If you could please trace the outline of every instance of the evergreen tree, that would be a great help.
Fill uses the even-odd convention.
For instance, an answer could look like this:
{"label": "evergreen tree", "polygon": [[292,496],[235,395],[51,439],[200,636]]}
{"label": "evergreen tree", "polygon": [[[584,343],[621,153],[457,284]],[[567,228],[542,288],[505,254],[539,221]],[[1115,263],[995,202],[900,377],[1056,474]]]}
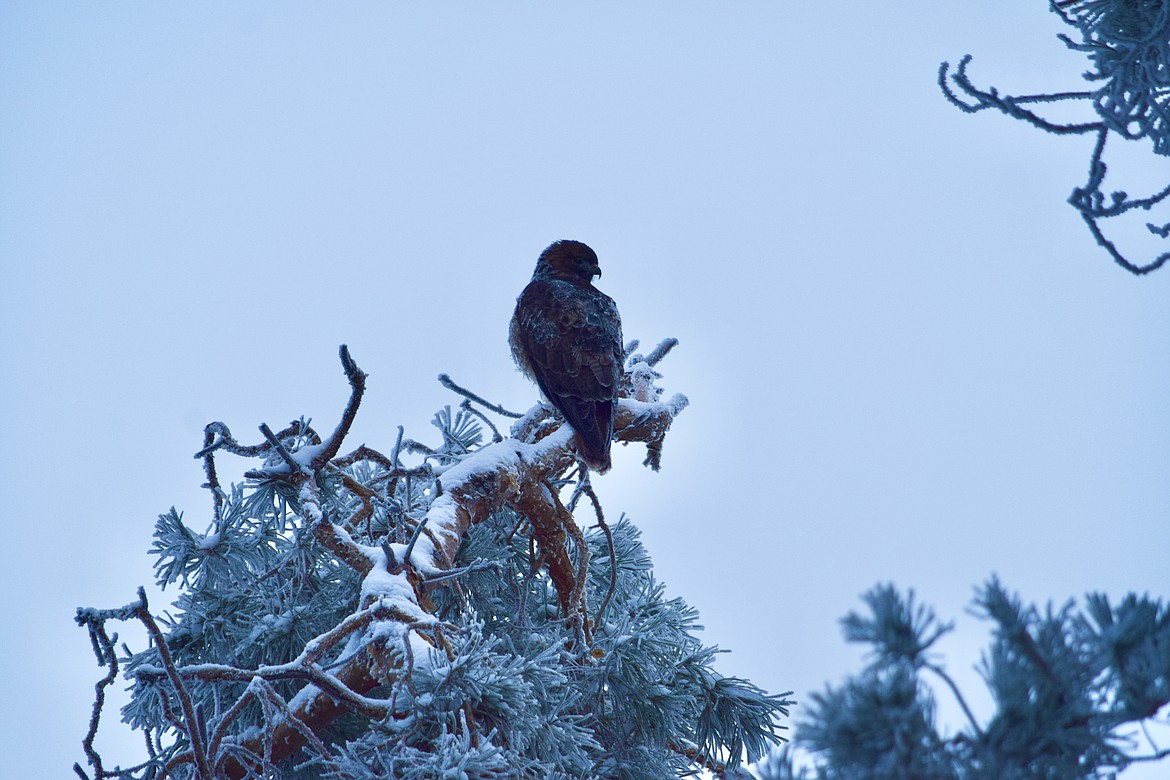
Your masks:
{"label": "evergreen tree", "polygon": [[[152,611],[141,588],[137,601],[119,609],[80,609],[76,620],[88,629],[99,663],[105,667],[84,747],[93,778],[212,778],[674,778],[706,768],[719,773],[764,755],[777,742],[789,701],[712,668],[717,650],[697,641],[697,612],[680,599],[666,597],[632,521],[607,522],[587,472],[572,455],[570,430],[542,403],[520,416],[439,377],[465,400],[435,415],[438,442],[430,446],[398,436],[388,455],[363,445],[343,456],[340,449],[364,394],[366,377],[342,346],[341,358],[352,392],[336,431],[323,438],[303,419],[276,433],[262,425],[263,443],[241,446],[223,423],[208,424],[202,451],[214,513],[205,533],[197,533],[174,508],[158,518],[153,551],[159,586],[179,588],[172,617]],[[687,398],[663,400],[655,367],[676,343],[670,339],[644,357],[629,346],[623,398],[614,413],[618,440],[647,443],[646,465],[658,469],[664,436]],[[145,736],[150,760],[136,767],[108,769],[94,745],[106,689],[120,672],[132,683],[132,698],[121,717]],[[108,622],[141,620],[151,637],[148,648],[118,653]],[[258,460],[243,484],[222,489],[215,459],[224,453]],[[596,524],[583,532],[572,515],[579,506]],[[515,420],[505,437],[491,417]]]}
{"label": "evergreen tree", "polygon": [[[931,649],[953,626],[939,622],[932,609],[916,604],[913,591],[904,596],[891,585],[875,587],[863,596],[869,614],[849,613],[842,622],[846,640],[870,645],[873,659],[862,673],[813,697],[792,743],[815,759],[814,768],[798,767],[790,748],[776,753],[756,769],[762,780],[1042,780],[1088,780],[1111,777],[1133,763],[1159,761],[1170,755],[1170,749],[1159,748],[1144,728],[1150,722],[1170,723],[1160,711],[1170,703],[1170,609],[1162,601],[1130,594],[1113,606],[1103,594],[1089,594],[1079,609],[1072,601],[1059,608],[1026,606],[993,578],[976,591],[974,611],[994,624],[994,639],[980,666],[997,709],[987,723],[980,723]],[[937,727],[932,680],[944,684],[966,715],[966,727],[950,737]]]}

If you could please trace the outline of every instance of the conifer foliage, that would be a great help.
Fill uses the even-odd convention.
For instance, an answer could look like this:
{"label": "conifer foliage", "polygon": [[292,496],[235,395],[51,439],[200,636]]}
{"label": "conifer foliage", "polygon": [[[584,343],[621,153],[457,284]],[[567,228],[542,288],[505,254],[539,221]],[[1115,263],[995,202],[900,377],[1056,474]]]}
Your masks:
{"label": "conifer foliage", "polygon": [[[916,604],[913,591],[903,596],[891,585],[877,586],[863,596],[868,613],[850,613],[841,621],[846,639],[871,647],[871,662],[862,673],[813,697],[792,743],[815,764],[798,768],[790,749],[775,753],[756,769],[762,780],[1067,780],[1104,780],[1133,764],[1163,761],[1170,755],[1147,728],[1167,721],[1165,709],[1170,703],[1170,607],[1154,598],[1130,594],[1114,605],[1102,594],[1090,594],[1079,609],[1073,602],[1043,610],[1027,605],[994,578],[976,590],[972,611],[994,624],[993,640],[980,669],[995,705],[995,713],[986,722],[979,721],[933,651],[936,641],[952,629],[950,624],[940,622],[930,608]],[[935,686],[938,682],[960,704],[967,726],[948,737],[936,723]]]}
{"label": "conifer foliage", "polygon": [[[200,534],[174,509],[158,517],[153,548],[158,585],[179,589],[171,614],[153,610],[141,588],[136,601],[119,609],[78,609],[77,622],[88,630],[100,666],[104,667],[84,748],[89,768],[73,767],[82,778],[410,778],[674,778],[705,768],[721,773],[776,746],[790,701],[713,670],[714,649],[696,640],[697,613],[679,598],[667,598],[632,521],[607,521],[586,472],[572,455],[570,430],[542,403],[521,416],[494,405],[442,376],[439,381],[464,398],[458,408],[444,407],[434,418],[437,440],[429,445],[398,436],[388,454],[363,445],[343,455],[342,446],[365,391],[366,377],[342,346],[341,361],[352,392],[336,430],[323,438],[303,419],[278,432],[261,425],[262,443],[242,446],[223,423],[208,424],[201,452],[212,500],[212,520]],[[676,343],[668,339],[645,357],[628,346],[625,383],[615,419],[618,441],[647,444],[646,464],[658,470],[665,433],[688,402],[679,394],[664,401],[656,365]],[[93,745],[109,687],[121,674],[132,684],[132,698],[121,717],[144,736],[150,759],[132,768],[110,767]],[[110,624],[140,620],[151,638],[146,649],[119,649]],[[224,455],[255,459],[242,484],[222,487],[215,466]],[[573,511],[595,523],[582,531]],[[506,436],[495,421],[513,419]]]}

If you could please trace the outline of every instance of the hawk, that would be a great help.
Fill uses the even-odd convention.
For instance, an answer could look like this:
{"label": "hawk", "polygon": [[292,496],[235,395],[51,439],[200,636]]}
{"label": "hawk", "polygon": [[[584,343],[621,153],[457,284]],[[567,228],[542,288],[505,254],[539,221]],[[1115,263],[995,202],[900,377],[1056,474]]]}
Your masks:
{"label": "hawk", "polygon": [[509,341],[514,359],[523,373],[536,382],[543,394],[561,413],[574,431],[577,453],[588,467],[602,473],[611,467],[610,447],[613,436],[613,412],[622,375],[623,347],[620,318],[615,302],[592,285],[593,278],[602,276],[596,253],[582,242],[561,239],[545,249],[539,257],[531,280],[519,296],[511,323]]}

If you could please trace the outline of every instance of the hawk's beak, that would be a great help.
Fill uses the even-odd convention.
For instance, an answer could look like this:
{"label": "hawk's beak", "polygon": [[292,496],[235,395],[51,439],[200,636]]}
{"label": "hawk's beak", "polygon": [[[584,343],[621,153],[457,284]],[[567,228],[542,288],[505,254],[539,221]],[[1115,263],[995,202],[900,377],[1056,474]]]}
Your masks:
{"label": "hawk's beak", "polygon": [[591,276],[594,276],[598,278],[602,277],[602,271],[599,265],[594,264],[591,268]]}

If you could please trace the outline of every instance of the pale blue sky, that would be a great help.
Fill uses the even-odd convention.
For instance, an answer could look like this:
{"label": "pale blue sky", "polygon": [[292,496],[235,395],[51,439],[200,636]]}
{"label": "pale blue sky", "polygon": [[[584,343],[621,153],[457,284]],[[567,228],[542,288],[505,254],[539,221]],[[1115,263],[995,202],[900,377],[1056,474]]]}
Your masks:
{"label": "pale blue sky", "polygon": [[[210,511],[195,453],[206,421],[224,420],[242,440],[303,414],[332,427],[347,395],[335,350],[344,341],[371,378],[352,441],[389,449],[397,425],[426,440],[433,411],[454,399],[433,380],[441,372],[514,409],[532,404],[537,392],[510,364],[506,321],[541,249],[555,238],[578,238],[596,248],[629,338],[682,340],[663,366],[665,388],[692,398],[668,439],[660,475],[642,469],[631,449],[597,485],[608,512],[633,516],[670,591],[700,608],[708,641],[730,650],[722,669],[798,699],[858,668],[857,650],[843,645],[836,622],[874,582],[893,580],[960,625],[942,645],[953,673],[971,691],[986,627],[962,612],[973,587],[994,572],[1030,600],[1063,599],[1096,589],[1170,594],[1170,270],[1139,280],[1113,266],[1063,199],[1084,177],[1091,139],[1056,139],[997,115],[963,116],[933,86],[938,61],[973,53],[972,77],[1017,92],[1072,88],[1086,64],[1054,38],[1064,28],[1042,2],[909,0],[893,4],[803,3],[384,4],[121,4],[5,2],[0,15],[0,405],[8,414],[0,464],[11,543],[1,574],[5,626],[0,741],[13,777],[66,776],[84,732],[98,669],[71,614],[77,605],[120,606],[152,578],[148,549],[155,516],[174,504],[201,531]],[[1131,167],[1148,185],[1165,183],[1170,164],[1147,155]],[[118,728],[111,717],[103,736],[114,760]]]}

